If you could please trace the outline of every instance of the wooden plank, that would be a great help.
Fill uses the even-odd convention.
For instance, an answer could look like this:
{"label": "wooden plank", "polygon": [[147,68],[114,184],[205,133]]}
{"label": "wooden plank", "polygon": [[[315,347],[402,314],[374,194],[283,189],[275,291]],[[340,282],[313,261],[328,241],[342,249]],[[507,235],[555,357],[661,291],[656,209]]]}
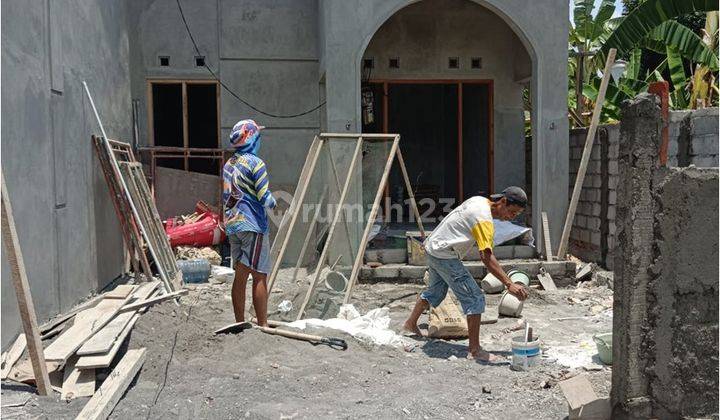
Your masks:
{"label": "wooden plank", "polygon": [[104,294],[104,298],[116,298],[123,299],[129,296],[135,289],[135,285],[124,284],[118,286],[114,289]]}
{"label": "wooden plank", "polygon": [[539,274],[538,272],[538,279],[544,289],[548,291],[553,291],[557,290],[557,288],[552,278],[549,273],[548,273],[543,269],[542,268]]}
{"label": "wooden plank", "polygon": [[324,140],[317,140],[317,145],[304,178],[301,177],[298,184],[299,192],[297,195],[297,201],[293,198],[292,204],[283,218],[289,218],[287,223],[283,223],[286,227],[282,239],[279,233],[275,241],[276,244],[281,238],[281,246],[277,252],[277,256],[272,259],[273,267],[268,278],[268,293],[270,293],[274,284],[275,278],[280,268],[281,263],[300,210],[311,179],[313,175],[320,153],[324,145]]}
{"label": "wooden plank", "polygon": [[43,355],[43,349],[37,322],[37,318],[31,293],[15,223],[9,194],[3,173],[0,172],[1,217],[0,228],[6,252],[6,257],[10,271],[10,275],[17,299],[19,312],[27,342],[28,351],[36,379],[38,394],[43,395],[48,395],[52,392],[46,364]]}
{"label": "wooden plank", "polygon": [[344,206],[346,198],[355,169],[357,162],[360,158],[362,150],[363,136],[357,138],[356,148],[349,166],[348,173],[338,203],[334,216],[328,231],[328,235],[319,259],[311,282],[308,288],[303,302],[297,315],[297,320],[301,319],[304,314],[305,309],[318,282],[322,266],[325,262],[328,251],[331,245],[336,226],[342,213],[346,210]]}
{"label": "wooden plank", "polygon": [[95,391],[96,382],[95,369],[89,369],[81,370],[76,367],[78,356],[73,356],[65,366],[63,382],[61,392],[61,399],[67,401],[81,397],[88,397],[93,395]]}
{"label": "wooden plank", "polygon": [[[332,152],[332,148],[329,144],[327,148],[328,152],[328,156],[331,164],[331,168],[333,173],[336,187],[338,192],[341,192],[341,186],[340,179]],[[352,237],[350,232],[350,228],[346,219],[343,223],[346,236],[349,253],[350,256],[355,255],[355,252],[353,248]]]}
{"label": "wooden plank", "polygon": [[70,311],[55,319],[53,319],[41,325],[39,329],[41,333],[45,333],[53,329],[57,326],[61,324],[74,317],[77,313],[81,311],[89,308],[93,306],[103,299],[105,295],[98,295],[85,302],[77,306]]}
{"label": "wooden plank", "polygon": [[[124,313],[119,314],[103,328],[98,331],[79,348],[76,353],[81,356],[108,352],[113,346],[116,339],[122,332],[135,314],[135,311],[129,311]],[[142,284],[132,295],[132,299],[141,300],[148,299],[156,289],[160,282],[154,281],[154,282]]]}
{"label": "wooden plank", "polygon": [[397,158],[408,193],[411,209],[415,216],[417,222],[416,222],[423,238],[427,235],[426,234],[421,218],[421,217],[415,198],[411,183],[409,177],[399,145],[397,151]]}
{"label": "wooden plank", "polygon": [[110,366],[122,345],[125,340],[132,330],[140,315],[135,313],[128,324],[126,325],[124,329],[116,339],[108,352],[100,354],[94,354],[80,357],[75,365],[77,369],[85,369],[104,368]]}
{"label": "wooden plank", "polygon": [[177,291],[163,295],[153,298],[144,300],[124,306],[120,311],[122,313],[139,309],[158,303],[178,297],[184,295],[188,293],[188,289],[182,289]]}
{"label": "wooden plank", "polygon": [[21,333],[13,343],[7,352],[2,353],[2,367],[0,373],[0,379],[7,379],[11,369],[20,358],[24,352],[27,342],[25,334]]}
{"label": "wooden plank", "polygon": [[399,146],[399,141],[400,137],[396,136],[389,153],[384,170],[381,177],[370,214],[361,239],[358,252],[355,259],[344,297],[343,301],[346,305],[349,300],[353,286],[359,273],[362,263],[370,232],[374,223],[383,193],[388,180],[390,170]]}
{"label": "wooden plank", "polygon": [[544,245],[544,250],[546,258],[548,262],[553,260],[553,256],[552,252],[549,227],[547,213],[543,211],[541,212],[543,233]]}
{"label": "wooden plank", "polygon": [[291,282],[292,284],[296,280],[298,271],[303,262],[308,245],[316,226],[318,219],[319,214],[323,205],[326,193],[326,188],[322,194],[318,203],[311,222],[303,242],[296,264],[294,268],[293,275]]}
{"label": "wooden plank", "polygon": [[616,49],[611,48],[608,53],[603,75],[592,116],[591,123],[588,130],[582,156],[568,210],[558,250],[558,258],[564,260],[567,249],[568,241],[585,176],[592,149],[592,147],[599,122],[600,117],[610,76],[610,69],[615,60]]}
{"label": "wooden plank", "polygon": [[88,402],[76,418],[76,420],[103,420],[109,417],[118,401],[120,400],[135,377],[141,368],[146,358],[146,348],[129,350],[101,386],[95,394]]}
{"label": "wooden plank", "polygon": [[103,299],[97,306],[78,313],[76,316],[74,325],[64,332],[52,343],[45,350],[45,358],[50,361],[57,361],[64,362],[94,334],[112,320],[119,311],[130,299],[129,295],[126,299]]}

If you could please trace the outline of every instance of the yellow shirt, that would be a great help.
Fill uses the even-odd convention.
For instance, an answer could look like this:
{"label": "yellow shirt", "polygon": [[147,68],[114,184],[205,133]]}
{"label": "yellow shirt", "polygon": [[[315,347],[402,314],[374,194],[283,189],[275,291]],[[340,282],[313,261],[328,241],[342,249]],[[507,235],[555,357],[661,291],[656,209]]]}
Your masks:
{"label": "yellow shirt", "polygon": [[480,196],[476,196],[467,200],[448,214],[427,239],[425,243],[425,251],[434,257],[443,259],[462,258],[475,242],[480,251],[493,248],[494,225],[489,200]]}

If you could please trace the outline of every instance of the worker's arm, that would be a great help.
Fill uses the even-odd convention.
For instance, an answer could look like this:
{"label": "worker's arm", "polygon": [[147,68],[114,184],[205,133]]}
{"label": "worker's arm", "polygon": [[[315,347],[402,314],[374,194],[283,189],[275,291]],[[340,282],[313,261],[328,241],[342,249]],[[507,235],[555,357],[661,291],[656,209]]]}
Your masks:
{"label": "worker's arm", "polygon": [[472,227],[471,232],[478,246],[482,260],[488,271],[501,281],[506,287],[508,291],[519,299],[524,300],[528,295],[524,287],[513,283],[509,278],[502,268],[492,252],[494,232],[494,226],[492,221],[480,220]]}
{"label": "worker's arm", "polygon": [[481,251],[481,258],[488,271],[503,283],[509,292],[521,300],[524,300],[529,296],[524,286],[512,282],[500,265],[490,248]]}
{"label": "worker's arm", "polygon": [[257,192],[257,199],[262,205],[269,208],[273,208],[276,206],[276,202],[269,188],[269,179],[266,167],[263,161],[259,161],[253,170],[254,185]]}

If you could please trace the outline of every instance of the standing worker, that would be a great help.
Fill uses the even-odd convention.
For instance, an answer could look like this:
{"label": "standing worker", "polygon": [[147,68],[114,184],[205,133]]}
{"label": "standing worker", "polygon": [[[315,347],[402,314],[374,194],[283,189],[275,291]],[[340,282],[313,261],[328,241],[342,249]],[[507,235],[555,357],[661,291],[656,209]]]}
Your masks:
{"label": "standing worker", "polygon": [[223,206],[225,230],[231,247],[231,255],[235,272],[231,295],[236,322],[244,322],[244,317],[247,277],[251,274],[253,279],[252,298],[258,324],[267,327],[267,274],[270,268],[268,231],[269,227],[266,208],[275,208],[276,202],[269,188],[269,180],[265,163],[257,155],[260,145],[262,126],[258,126],[253,120],[248,119],[237,122],[230,133],[230,143],[236,150],[233,156],[225,163],[223,173]]}
{"label": "standing worker", "polygon": [[500,194],[492,195],[490,199],[479,196],[471,197],[447,215],[425,241],[424,246],[426,252],[429,280],[427,289],[421,293],[411,314],[404,324],[404,329],[421,336],[417,323],[421,314],[431,306],[436,308],[445,299],[449,286],[457,297],[467,318],[469,338],[468,358],[489,361],[491,355],[481,348],[479,342],[479,331],[481,316],[485,309],[485,294],[472,276],[462,263],[461,259],[475,242],[480,250],[481,258],[488,271],[500,280],[507,287],[507,291],[523,301],[528,295],[527,290],[521,285],[513,283],[506,274],[492,253],[494,232],[493,219],[497,219],[509,221],[517,217],[524,209],[527,203],[527,196],[520,187],[508,187]]}

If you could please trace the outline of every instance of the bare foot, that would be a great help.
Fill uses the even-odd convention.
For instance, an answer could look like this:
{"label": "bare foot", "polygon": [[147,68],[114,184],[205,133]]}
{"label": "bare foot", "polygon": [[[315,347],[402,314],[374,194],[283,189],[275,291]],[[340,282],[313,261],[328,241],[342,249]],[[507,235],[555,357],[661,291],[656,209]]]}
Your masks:
{"label": "bare foot", "polygon": [[403,332],[419,336],[423,336],[421,331],[416,324],[411,323],[408,321],[406,321],[403,326]]}
{"label": "bare foot", "polygon": [[467,359],[480,361],[483,362],[494,363],[502,361],[503,359],[486,351],[480,348],[473,350],[469,350],[467,355]]}

